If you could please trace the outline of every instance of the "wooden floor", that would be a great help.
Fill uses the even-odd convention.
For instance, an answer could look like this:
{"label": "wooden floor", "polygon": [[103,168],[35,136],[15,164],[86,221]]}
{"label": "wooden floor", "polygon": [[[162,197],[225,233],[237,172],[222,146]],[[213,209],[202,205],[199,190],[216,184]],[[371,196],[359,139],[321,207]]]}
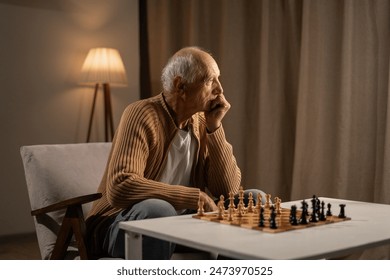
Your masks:
{"label": "wooden floor", "polygon": [[[13,236],[0,237],[0,260],[41,260],[38,243],[35,232],[30,234],[17,235]],[[180,247],[180,252],[183,254],[174,254],[173,259],[181,260],[182,259],[189,259],[193,260],[200,259],[210,259],[210,253],[200,253],[195,250],[191,250],[188,253],[184,247]]]}
{"label": "wooden floor", "polygon": [[41,258],[37,241],[36,234],[32,232],[31,234],[27,234],[10,236],[0,237],[0,260],[40,260]]}

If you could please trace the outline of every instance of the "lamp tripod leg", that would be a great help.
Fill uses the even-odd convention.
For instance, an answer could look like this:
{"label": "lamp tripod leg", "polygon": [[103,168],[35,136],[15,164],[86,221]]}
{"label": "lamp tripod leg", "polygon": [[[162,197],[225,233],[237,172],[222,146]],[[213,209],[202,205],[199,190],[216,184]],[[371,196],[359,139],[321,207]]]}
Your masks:
{"label": "lamp tripod leg", "polygon": [[112,141],[114,134],[113,122],[112,109],[110,93],[110,87],[108,83],[104,83],[103,85],[104,91],[105,114],[105,138],[106,142]]}
{"label": "lamp tripod leg", "polygon": [[96,84],[95,87],[93,100],[91,112],[88,131],[87,138],[87,142],[86,140],[87,144],[90,140],[91,131],[92,127],[93,118],[95,107],[97,95],[98,90],[99,86],[99,84]]}

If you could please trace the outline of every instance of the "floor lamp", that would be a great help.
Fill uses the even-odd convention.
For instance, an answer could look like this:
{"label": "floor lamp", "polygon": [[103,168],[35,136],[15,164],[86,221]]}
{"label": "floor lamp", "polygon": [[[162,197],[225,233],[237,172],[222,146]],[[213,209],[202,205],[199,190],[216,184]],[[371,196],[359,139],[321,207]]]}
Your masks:
{"label": "floor lamp", "polygon": [[82,83],[87,84],[94,84],[94,93],[91,112],[89,122],[87,138],[86,142],[90,141],[94,113],[96,105],[96,101],[100,86],[102,87],[104,98],[104,115],[105,137],[106,142],[112,141],[114,133],[112,110],[110,91],[110,85],[114,85],[123,86],[127,84],[126,73],[122,60],[119,53],[116,49],[108,48],[92,48],[89,52],[84,62],[81,73],[82,73]]}

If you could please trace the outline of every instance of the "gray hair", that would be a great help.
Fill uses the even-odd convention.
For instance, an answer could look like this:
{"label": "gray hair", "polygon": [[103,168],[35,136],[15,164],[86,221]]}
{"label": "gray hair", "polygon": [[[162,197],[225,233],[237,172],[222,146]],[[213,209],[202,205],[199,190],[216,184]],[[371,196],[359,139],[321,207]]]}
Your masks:
{"label": "gray hair", "polygon": [[162,87],[165,92],[173,92],[173,81],[175,77],[181,77],[184,82],[188,83],[192,83],[200,79],[205,79],[207,76],[206,68],[202,60],[200,59],[199,52],[204,52],[203,50],[197,47],[189,47],[179,51],[169,59],[165,67],[163,68],[161,77]]}

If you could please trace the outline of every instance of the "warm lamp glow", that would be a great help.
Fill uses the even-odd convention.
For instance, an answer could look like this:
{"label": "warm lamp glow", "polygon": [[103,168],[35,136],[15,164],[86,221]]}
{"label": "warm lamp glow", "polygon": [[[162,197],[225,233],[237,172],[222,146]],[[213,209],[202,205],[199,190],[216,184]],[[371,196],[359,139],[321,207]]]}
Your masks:
{"label": "warm lamp glow", "polygon": [[81,83],[94,84],[95,86],[94,94],[87,137],[87,142],[89,142],[91,133],[93,117],[94,113],[97,96],[100,85],[103,87],[104,98],[105,130],[105,142],[111,141],[114,134],[113,120],[111,104],[110,89],[110,85],[126,85],[127,83],[125,68],[119,53],[116,49],[108,48],[94,48],[89,51],[82,67],[81,74]]}
{"label": "warm lamp glow", "polygon": [[82,67],[81,74],[81,82],[88,84],[99,84],[122,85],[127,85],[127,81],[125,68],[119,53],[116,49],[108,48],[92,48],[89,52],[86,58]]}

